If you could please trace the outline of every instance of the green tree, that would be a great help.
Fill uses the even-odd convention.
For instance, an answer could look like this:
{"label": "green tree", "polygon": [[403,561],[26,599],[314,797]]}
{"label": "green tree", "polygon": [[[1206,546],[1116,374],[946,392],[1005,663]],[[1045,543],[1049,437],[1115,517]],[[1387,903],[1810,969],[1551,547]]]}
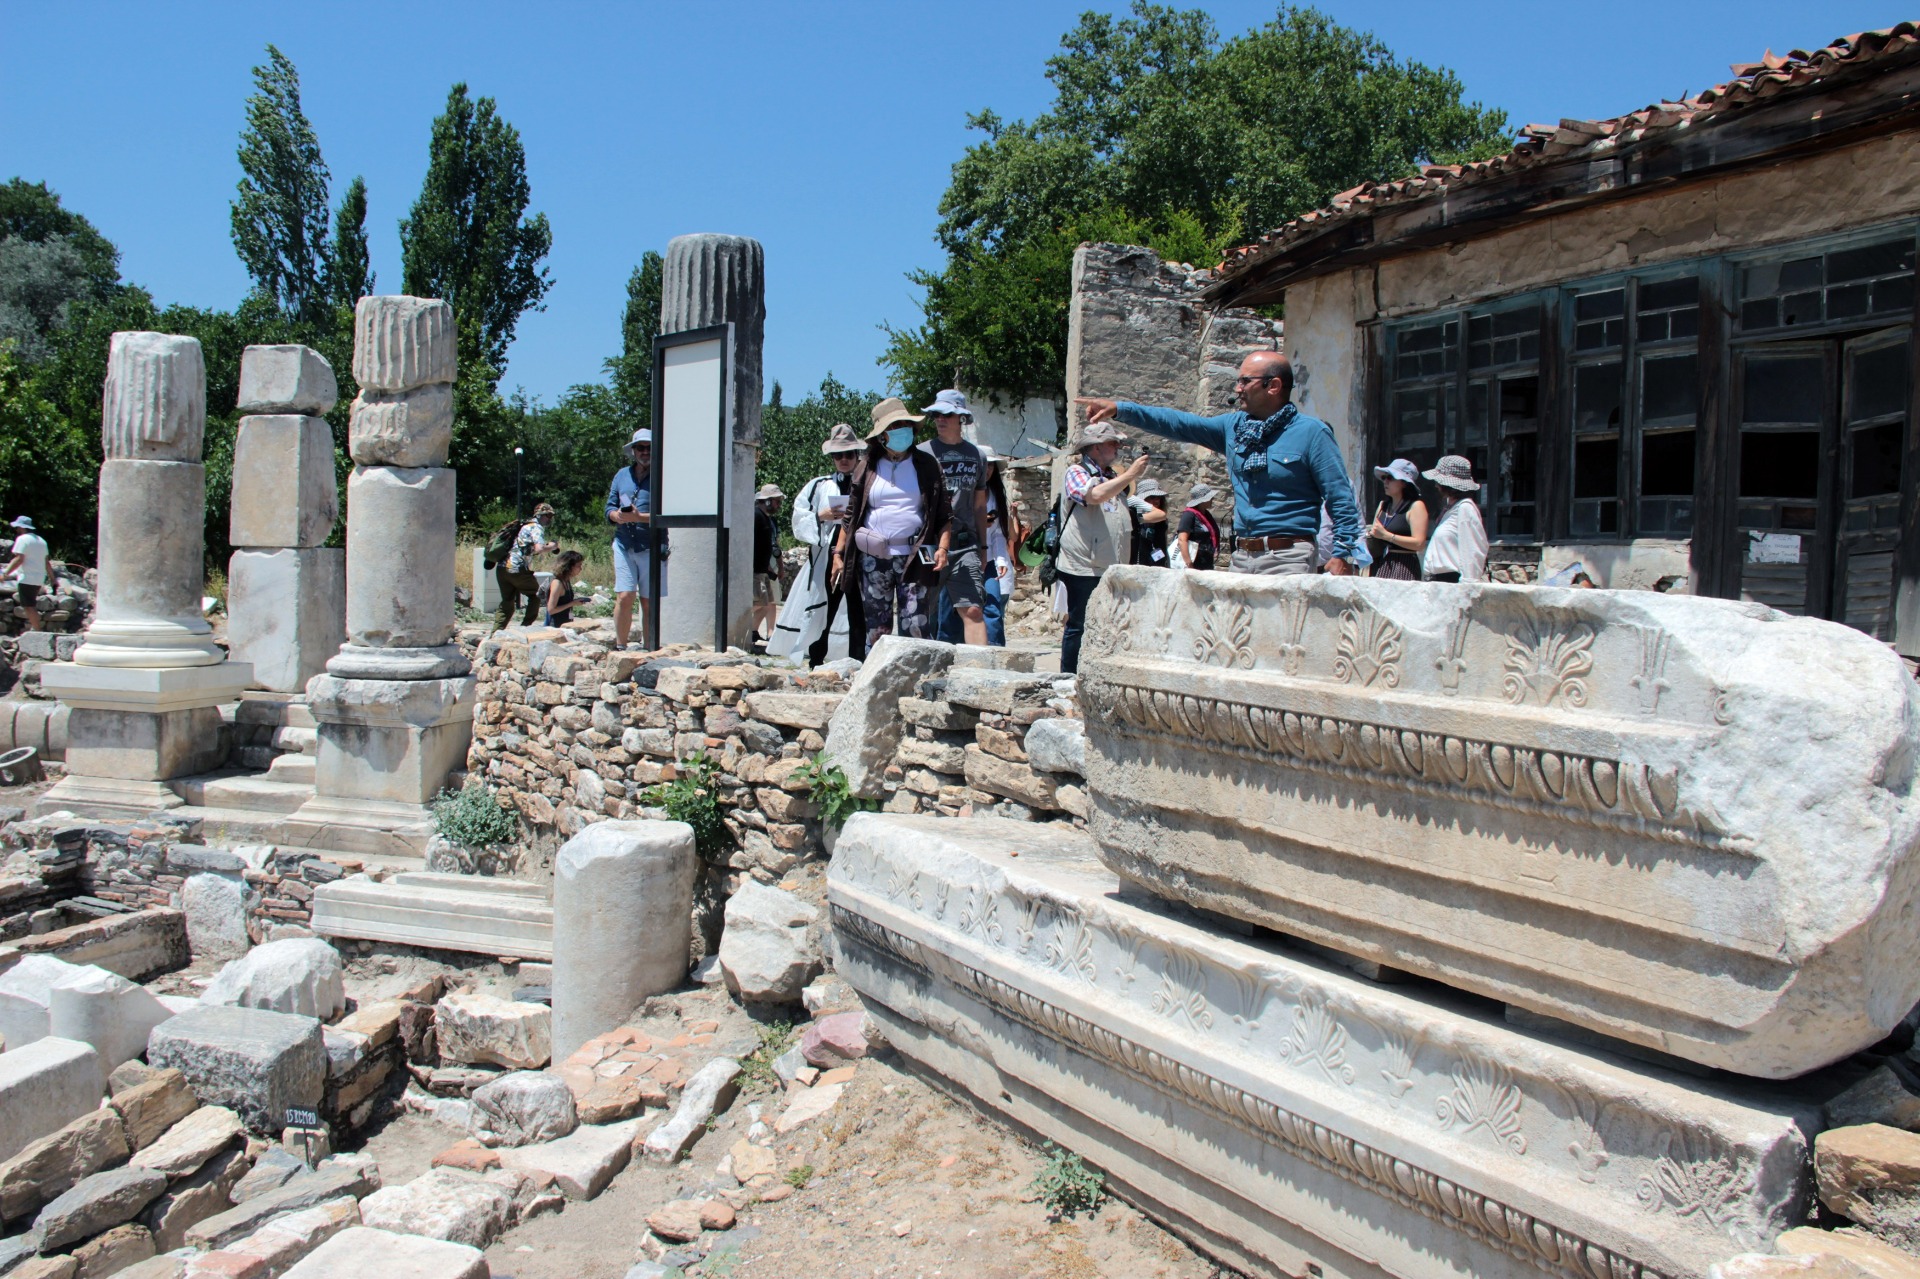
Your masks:
{"label": "green tree", "polygon": [[329,174],[316,136],[301,107],[298,73],[292,62],[273,45],[267,45],[268,64],[252,69],[257,91],[248,97],[238,156],[243,175],[231,208],[231,232],[235,248],[260,293],[290,315],[311,322],[320,320],[329,305],[324,284],[329,268],[328,217]]}
{"label": "green tree", "polygon": [[1398,59],[1375,37],[1342,27],[1317,10],[1282,6],[1272,21],[1224,42],[1208,15],[1136,1],[1128,17],[1086,12],[1046,66],[1056,97],[1050,110],[1028,123],[981,112],[968,122],[985,136],[955,163],[936,234],[949,259],[942,270],[910,277],[925,290],[923,325],[890,332],[886,364],[895,382],[916,396],[960,380],[972,387],[1024,394],[1061,393],[1072,253],[1080,242],[1108,238],[1148,244],[1170,260],[1210,266],[1221,250],[1318,206],[1357,183],[1406,176],[1424,165],[1479,159],[1506,149],[1505,114],[1463,100],[1464,89],[1452,72]]}
{"label": "green tree", "polygon": [[883,397],[878,393],[850,389],[828,372],[818,388],[792,407],[784,404],[781,386],[775,382],[762,414],[762,442],[756,469],[756,485],[775,483],[787,494],[789,503],[807,481],[831,469],[820,448],[835,424],[844,422],[852,426],[858,436],[864,437],[870,425],[872,408]]}
{"label": "green tree", "polygon": [[61,207],[60,198],[45,185],[16,178],[0,189],[0,341],[14,341],[14,359],[25,365],[37,364],[49,356],[51,333],[67,324],[75,304],[104,299],[118,286],[118,250],[84,218]]}
{"label": "green tree", "polygon": [[375,274],[371,264],[366,229],[367,193],[364,178],[356,175],[344,192],[334,219],[334,230],[327,257],[322,293],[329,307],[352,309],[359,299],[372,293],[375,286]]}
{"label": "green tree", "polygon": [[464,82],[450,90],[445,112],[433,122],[428,170],[421,193],[400,228],[405,289],[410,294],[444,299],[452,305],[458,322],[461,363],[485,374],[489,388],[498,383],[519,318],[529,309],[539,309],[552,280],[543,264],[552,244],[546,215],[524,216],[531,197],[519,132],[499,115],[493,98],[470,99]]}
{"label": "green tree", "polygon": [[62,207],[60,197],[43,182],[29,183],[17,176],[0,189],[0,240],[17,238],[29,242],[42,242],[57,237],[63,237],[79,257],[92,294],[101,297],[119,283],[119,250],[83,216]]}
{"label": "green tree", "polygon": [[634,429],[651,422],[653,343],[659,333],[662,297],[663,256],[649,249],[629,276],[622,325],[622,353],[604,362],[612,388],[622,410]]}
{"label": "green tree", "polygon": [[95,537],[94,477],[97,473],[97,445],[90,450],[87,435],[48,402],[16,358],[12,341],[0,341],[0,510],[12,515],[31,514],[58,558],[90,561]]}

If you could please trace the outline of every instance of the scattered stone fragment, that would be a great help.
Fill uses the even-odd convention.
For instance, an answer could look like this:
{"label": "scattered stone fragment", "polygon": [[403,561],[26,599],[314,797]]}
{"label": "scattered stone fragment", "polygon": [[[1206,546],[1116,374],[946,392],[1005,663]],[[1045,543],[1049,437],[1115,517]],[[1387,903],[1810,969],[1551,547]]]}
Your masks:
{"label": "scattered stone fragment", "polygon": [[809,1086],[818,1086],[838,1084],[851,1082],[854,1078],[856,1073],[855,1066],[843,1066],[831,1069],[819,1074],[816,1079],[809,1081]]}
{"label": "scattered stone fragment", "polygon": [[361,1218],[368,1227],[486,1248],[507,1226],[512,1210],[512,1197],[498,1186],[476,1175],[452,1168],[436,1168],[400,1186],[386,1187],[367,1196],[360,1205]]}
{"label": "scattered stone fragment", "polygon": [[133,1059],[116,1066],[110,1074],[108,1085],[109,1095],[116,1097],[121,1093],[149,1081],[162,1072],[140,1060]]}
{"label": "scattered stone fragment", "polygon": [[195,1171],[241,1136],[243,1130],[238,1115],[222,1106],[207,1106],[195,1110],[167,1131],[160,1139],[133,1155],[132,1166],[150,1168],[177,1178]]}
{"label": "scattered stone fragment", "polygon": [[581,1127],[561,1140],[501,1152],[504,1167],[546,1177],[569,1199],[580,1201],[595,1199],[612,1179],[628,1165],[642,1124],[637,1119],[610,1125]]}
{"label": "scattered stone fragment", "polygon": [[1881,1124],[1911,1130],[1920,1126],[1920,1097],[1910,1091],[1899,1075],[1889,1066],[1882,1065],[1827,1103],[1825,1113],[1829,1128],[1868,1124]]}
{"label": "scattered stone fragment", "polygon": [[68,1255],[49,1257],[35,1257],[8,1273],[8,1279],[76,1279],[78,1264],[74,1258]]}
{"label": "scattered stone fragment", "polygon": [[435,1028],[435,1008],[431,1004],[409,1001],[402,1001],[398,1023],[398,1031],[406,1058],[410,1063],[427,1066],[438,1064],[437,1039]]}
{"label": "scattered stone fragment", "polygon": [[219,1250],[194,1255],[187,1261],[181,1279],[265,1279],[265,1263],[256,1257]]}
{"label": "scattered stone fragment", "polygon": [[234,1149],[217,1156],[190,1177],[175,1182],[143,1212],[140,1219],[153,1235],[156,1249],[164,1254],[180,1248],[186,1243],[186,1232],[191,1226],[230,1209],[234,1203],[231,1196],[249,1166],[243,1150]]}
{"label": "scattered stone fragment", "polygon": [[323,1096],[327,1063],[319,1023],[312,1018],[241,1007],[207,1006],[180,1015],[154,1029],[147,1058],[153,1065],[179,1068],[203,1104],[222,1105],[234,1110],[250,1130],[265,1133],[280,1131],[288,1107],[317,1108]]}
{"label": "scattered stone fragment", "polygon": [[800,1047],[797,1043],[775,1059],[773,1064],[777,1074],[783,1083],[790,1083],[804,1070],[812,1069],[807,1064]]}
{"label": "scattered stone fragment", "polygon": [[804,1089],[793,1094],[786,1107],[775,1121],[775,1131],[784,1136],[804,1124],[827,1113],[836,1105],[845,1089],[846,1084],[832,1084]]}
{"label": "scattered stone fragment", "polygon": [[1077,719],[1057,717],[1038,720],[1029,727],[1023,745],[1033,768],[1045,772],[1084,776],[1086,772],[1086,736],[1083,722]]}
{"label": "scattered stone fragment", "polygon": [[699,1220],[703,1228],[711,1230],[731,1230],[735,1225],[737,1217],[734,1209],[723,1200],[710,1199],[699,1202]]}
{"label": "scattered stone fragment", "polygon": [[0,1053],[0,1159],[10,1159],[33,1141],[54,1132],[97,1107],[102,1094],[103,1075],[98,1054],[87,1043],[51,1036]]}
{"label": "scattered stone fragment", "polygon": [[1782,1233],[1774,1242],[1777,1252],[1791,1256],[1830,1256],[1845,1259],[1873,1279],[1920,1279],[1920,1258],[1861,1230],[1847,1229],[1830,1231],[1809,1227],[1799,1227]]}
{"label": "scattered stone fragment", "polygon": [[435,1032],[439,1056],[447,1062],[463,1064],[492,1064],[520,1070],[536,1070],[546,1065],[551,1055],[550,1010],[543,1006],[501,1000],[469,991],[458,991],[443,998],[435,1009]]}
{"label": "scattered stone fragment", "polygon": [[690,1200],[675,1200],[663,1205],[647,1216],[647,1225],[656,1236],[669,1242],[678,1243],[690,1242],[699,1238],[703,1231],[701,1203]]}
{"label": "scattered stone fragment", "polygon": [[156,1241],[157,1255],[116,1272],[115,1279],[182,1279],[188,1259],[187,1253],[160,1251]]}
{"label": "scattered stone fragment", "polygon": [[754,1143],[743,1137],[735,1142],[730,1151],[732,1175],[743,1184],[750,1184],[760,1177],[771,1178],[778,1174],[777,1158],[771,1149]]}
{"label": "scattered stone fragment", "polygon": [[72,1253],[76,1266],[76,1279],[98,1279],[124,1271],[127,1267],[154,1257],[155,1251],[151,1235],[143,1226],[130,1223],[114,1227],[75,1247]]}
{"label": "scattered stone fragment", "polygon": [[801,1034],[800,1049],[808,1063],[827,1070],[867,1056],[868,1046],[864,1028],[866,1013],[857,1011],[833,1014],[811,1021]]}
{"label": "scattered stone fragment", "polygon": [[489,1279],[490,1271],[482,1252],[469,1246],[356,1226],[340,1232],[288,1272],[284,1279],[423,1279]]}
{"label": "scattered stone fragment", "polygon": [[432,1159],[431,1166],[456,1168],[471,1172],[482,1173],[503,1166],[500,1153],[483,1145],[475,1139],[467,1138],[442,1151]]}
{"label": "scattered stone fragment", "polygon": [[361,1222],[359,1204],[350,1196],[344,1196],[277,1218],[242,1240],[226,1245],[225,1252],[258,1258],[263,1264],[263,1274],[270,1277],[281,1275],[333,1236]]}
{"label": "scattered stone fragment", "polygon": [[[57,1132],[33,1142],[13,1158],[0,1165],[0,1220],[16,1220],[27,1217],[92,1173],[124,1160],[129,1152],[124,1127],[117,1113],[104,1107],[82,1116]],[[0,1275],[7,1271],[0,1263]]]}
{"label": "scattered stone fragment", "polygon": [[294,1177],[306,1171],[303,1161],[289,1152],[277,1148],[264,1151],[250,1170],[239,1181],[233,1191],[232,1198],[233,1204],[239,1204],[278,1188]]}
{"label": "scattered stone fragment", "polygon": [[1814,1165],[1819,1198],[1829,1209],[1863,1225],[1876,1225],[1898,1217],[1903,1210],[1910,1211],[1920,1196],[1920,1136],[1878,1123],[1827,1130],[1815,1139]]}
{"label": "scattered stone fragment", "polygon": [[573,1092],[559,1077],[530,1071],[521,1071],[505,1075],[475,1090],[472,1096],[472,1135],[487,1146],[518,1146],[555,1140],[574,1130],[578,1122]]}
{"label": "scattered stone fragment", "polygon": [[346,1195],[358,1198],[378,1188],[377,1171],[362,1163],[346,1163],[336,1156],[314,1172],[298,1175],[280,1187],[258,1195],[233,1208],[198,1223],[187,1230],[187,1244],[205,1249],[216,1249],[252,1233],[276,1217]]}
{"label": "scattered stone fragment", "polygon": [[225,964],[200,997],[208,1005],[229,1005],[311,1017],[332,1022],[345,1007],[344,968],[338,950],[319,937],[268,942]]}
{"label": "scattered stone fragment", "polygon": [[730,1103],[737,1090],[736,1078],[740,1071],[739,1062],[719,1057],[702,1067],[683,1087],[679,1103],[671,1117],[653,1130],[644,1141],[647,1157],[655,1162],[672,1163],[683,1157],[705,1131],[707,1122]]}
{"label": "scattered stone fragment", "polygon": [[822,957],[813,930],[818,921],[818,910],[794,895],[748,879],[727,902],[719,955],[729,989],[744,1001],[752,1003],[793,1003],[819,970]]}
{"label": "scattered stone fragment", "polygon": [[48,1204],[35,1219],[34,1230],[42,1239],[42,1250],[50,1252],[129,1221],[167,1188],[166,1175],[147,1169],[126,1167],[91,1174]]}
{"label": "scattered stone fragment", "polygon": [[759,1201],[765,1203],[778,1202],[788,1197],[793,1193],[794,1187],[784,1183],[779,1183],[759,1193]]}
{"label": "scattered stone fragment", "polygon": [[1785,1256],[1766,1254],[1748,1253],[1735,1256],[1711,1266],[1708,1271],[1708,1279],[1871,1279],[1868,1273],[1850,1261],[1830,1254],[1818,1256]]}
{"label": "scattered stone fragment", "polygon": [[146,1066],[146,1079],[113,1093],[110,1105],[125,1122],[127,1138],[132,1151],[137,1152],[152,1144],[171,1128],[192,1113],[200,1104],[182,1073],[175,1069],[154,1069]]}

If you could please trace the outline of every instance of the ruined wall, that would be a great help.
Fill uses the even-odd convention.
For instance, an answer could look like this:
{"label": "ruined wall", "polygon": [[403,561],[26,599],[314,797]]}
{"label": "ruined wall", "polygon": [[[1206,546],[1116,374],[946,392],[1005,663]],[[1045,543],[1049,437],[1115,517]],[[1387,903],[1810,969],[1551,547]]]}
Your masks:
{"label": "ruined wall", "polygon": [[[1164,262],[1149,248],[1095,242],[1075,252],[1066,377],[1069,439],[1084,425],[1084,414],[1071,402],[1075,396],[1111,397],[1205,413],[1221,412],[1234,407],[1232,383],[1240,361],[1249,351],[1281,347],[1281,325],[1244,309],[1211,313],[1199,299],[1210,273]],[[1149,446],[1166,460],[1154,462],[1147,473],[1169,489],[1171,509],[1182,507],[1193,484],[1204,482],[1224,490],[1227,476],[1221,456],[1207,450],[1155,440]],[[1231,501],[1221,501],[1213,508],[1225,532],[1231,532]]]}

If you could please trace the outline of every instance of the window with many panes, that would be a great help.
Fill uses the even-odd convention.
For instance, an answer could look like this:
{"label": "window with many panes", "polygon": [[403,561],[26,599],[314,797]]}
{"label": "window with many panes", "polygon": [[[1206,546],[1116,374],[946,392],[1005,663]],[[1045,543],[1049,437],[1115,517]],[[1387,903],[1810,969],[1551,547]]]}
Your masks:
{"label": "window with many panes", "polygon": [[1633,278],[1572,293],[1572,487],[1568,531],[1580,537],[1688,537],[1692,533],[1695,488],[1694,473],[1699,395],[1699,284],[1694,274],[1662,279]]}
{"label": "window with many panes", "polygon": [[1478,309],[1396,328],[1392,333],[1389,449],[1427,470],[1444,454],[1465,455],[1484,488],[1479,497],[1492,535],[1527,540],[1540,537],[1538,466],[1541,419],[1540,348],[1544,309],[1540,301],[1523,299],[1497,308]]}

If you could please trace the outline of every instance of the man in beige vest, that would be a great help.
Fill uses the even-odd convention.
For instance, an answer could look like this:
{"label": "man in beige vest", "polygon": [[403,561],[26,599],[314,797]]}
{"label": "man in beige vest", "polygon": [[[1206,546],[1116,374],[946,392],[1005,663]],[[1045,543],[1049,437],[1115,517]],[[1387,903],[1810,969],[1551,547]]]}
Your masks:
{"label": "man in beige vest", "polygon": [[1076,673],[1088,600],[1106,568],[1129,561],[1133,523],[1125,502],[1126,489],[1144,473],[1150,458],[1144,451],[1124,470],[1115,470],[1124,435],[1105,420],[1083,429],[1078,444],[1080,458],[1066,468],[1063,491],[1064,522],[1056,561],[1058,579],[1066,592],[1068,612],[1063,634],[1061,669],[1066,674]]}

